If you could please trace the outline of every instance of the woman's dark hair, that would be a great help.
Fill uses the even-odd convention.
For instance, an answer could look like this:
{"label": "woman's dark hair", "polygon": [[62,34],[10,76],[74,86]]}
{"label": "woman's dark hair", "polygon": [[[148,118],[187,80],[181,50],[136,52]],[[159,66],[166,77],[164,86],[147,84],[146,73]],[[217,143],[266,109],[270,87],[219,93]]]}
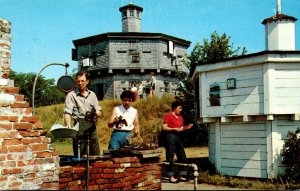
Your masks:
{"label": "woman's dark hair", "polygon": [[172,111],[179,106],[183,106],[182,102],[178,101],[174,101],[171,105],[171,107]]}
{"label": "woman's dark hair", "polygon": [[123,100],[125,98],[131,98],[129,99],[134,100],[134,93],[133,95],[132,91],[128,90],[124,90],[120,96],[121,100]]}
{"label": "woman's dark hair", "polygon": [[90,74],[88,72],[84,71],[79,71],[76,75],[76,80],[78,76],[83,76],[84,75],[88,81],[89,79],[90,81]]}

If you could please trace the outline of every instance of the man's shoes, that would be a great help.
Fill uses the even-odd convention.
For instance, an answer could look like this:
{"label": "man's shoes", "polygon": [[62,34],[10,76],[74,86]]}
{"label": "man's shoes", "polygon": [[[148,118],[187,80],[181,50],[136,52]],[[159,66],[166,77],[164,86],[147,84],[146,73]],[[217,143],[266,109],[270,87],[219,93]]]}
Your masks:
{"label": "man's shoes", "polygon": [[179,181],[186,182],[187,180],[187,179],[183,177],[179,177]]}
{"label": "man's shoes", "polygon": [[172,176],[172,178],[171,176],[169,180],[170,182],[171,183],[178,183],[178,179],[177,179]]}

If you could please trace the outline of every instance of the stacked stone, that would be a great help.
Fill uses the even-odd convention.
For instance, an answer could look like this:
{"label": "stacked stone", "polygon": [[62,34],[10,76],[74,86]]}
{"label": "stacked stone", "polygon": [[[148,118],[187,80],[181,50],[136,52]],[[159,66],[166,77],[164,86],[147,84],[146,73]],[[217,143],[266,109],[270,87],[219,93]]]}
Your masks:
{"label": "stacked stone", "polygon": [[10,22],[0,18],[0,79],[7,79],[9,78],[10,68],[10,63],[11,55],[10,51],[11,45],[11,37],[10,33],[11,29],[11,24]]}
{"label": "stacked stone", "polygon": [[[122,158],[113,158],[106,160],[99,160],[91,163],[89,170],[89,186],[86,190],[161,190],[162,167],[161,166],[160,159],[157,157],[148,159],[148,160],[137,158],[139,157],[124,157]],[[75,166],[60,166],[59,183],[59,190],[82,190],[86,189],[86,164],[78,164]]]}
{"label": "stacked stone", "polygon": [[19,88],[14,86],[9,83],[10,57],[10,22],[0,19],[1,38],[0,43],[0,74],[1,72],[0,81],[0,189],[5,190],[33,190],[58,189],[59,173],[58,169],[59,165],[59,157],[57,152],[53,151],[50,144],[50,138],[46,137],[43,128],[43,124],[38,121],[38,117],[32,115],[32,108],[30,107],[28,102],[24,101],[24,96],[19,94]]}

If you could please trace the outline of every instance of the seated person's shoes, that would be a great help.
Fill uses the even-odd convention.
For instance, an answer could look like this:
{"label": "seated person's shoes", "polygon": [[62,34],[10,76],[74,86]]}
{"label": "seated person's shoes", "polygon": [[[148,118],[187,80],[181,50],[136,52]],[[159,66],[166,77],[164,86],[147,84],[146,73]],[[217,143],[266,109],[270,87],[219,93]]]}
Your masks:
{"label": "seated person's shoes", "polygon": [[170,177],[169,181],[171,182],[169,183],[178,183],[178,179],[174,178],[175,177]]}
{"label": "seated person's shoes", "polygon": [[179,177],[179,181],[186,182],[187,180],[187,179],[183,177]]}

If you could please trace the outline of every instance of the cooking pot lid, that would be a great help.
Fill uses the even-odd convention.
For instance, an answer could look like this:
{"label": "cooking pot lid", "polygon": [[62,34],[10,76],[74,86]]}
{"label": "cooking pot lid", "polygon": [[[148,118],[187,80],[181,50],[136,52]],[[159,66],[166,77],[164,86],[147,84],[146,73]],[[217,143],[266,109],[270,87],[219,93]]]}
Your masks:
{"label": "cooking pot lid", "polygon": [[58,87],[60,91],[65,92],[63,93],[67,93],[73,90],[74,90],[75,86],[74,80],[73,80],[71,76],[67,75],[63,75],[65,76],[62,76],[58,79],[57,84]]}

